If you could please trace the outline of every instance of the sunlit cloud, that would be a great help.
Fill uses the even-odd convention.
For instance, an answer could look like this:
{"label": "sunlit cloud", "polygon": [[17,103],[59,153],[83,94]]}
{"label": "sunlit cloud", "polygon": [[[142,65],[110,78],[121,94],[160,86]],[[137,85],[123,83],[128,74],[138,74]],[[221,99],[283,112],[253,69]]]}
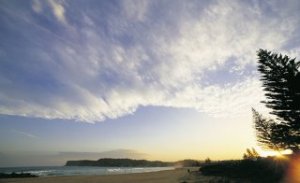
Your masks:
{"label": "sunlit cloud", "polygon": [[66,23],[65,12],[64,6],[57,0],[48,0],[48,2],[52,9],[53,13],[57,19],[59,21],[63,23]]}
{"label": "sunlit cloud", "polygon": [[[1,64],[0,87],[0,114],[30,116],[51,119],[70,119],[87,122],[96,122],[111,118],[117,118],[134,113],[140,106],[160,106],[180,108],[193,108],[216,117],[225,117],[242,116],[251,112],[251,107],[264,109],[260,103],[263,98],[263,94],[256,69],[256,51],[261,48],[297,55],[300,49],[299,43],[293,42],[299,30],[298,2],[281,3],[276,1],[270,2],[212,1],[208,2],[156,1],[123,1],[118,4],[110,2],[82,3],[75,1],[32,1],[32,8],[37,15],[26,14],[26,22],[16,16],[16,23],[3,21],[5,26],[15,30],[23,29],[22,33],[13,31],[14,37],[20,37],[21,41],[10,37],[3,39],[10,43],[0,53]],[[13,51],[19,44],[23,48],[17,57]],[[50,10],[43,8],[50,5]],[[0,11],[8,16],[7,11]],[[10,10],[9,6],[1,8]],[[54,18],[47,15],[53,13]],[[37,25],[30,29],[30,25]]]}

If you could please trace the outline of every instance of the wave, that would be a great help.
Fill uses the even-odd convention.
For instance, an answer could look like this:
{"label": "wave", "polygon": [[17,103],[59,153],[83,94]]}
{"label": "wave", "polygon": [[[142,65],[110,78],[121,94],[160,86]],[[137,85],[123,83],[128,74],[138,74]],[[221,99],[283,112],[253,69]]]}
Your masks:
{"label": "wave", "polygon": [[0,168],[0,172],[3,173],[29,173],[33,175],[42,176],[63,176],[84,175],[101,175],[120,174],[141,173],[149,172],[153,172],[167,170],[171,170],[175,168],[171,167],[131,167],[133,168],[127,167],[87,167],[77,166],[79,167],[74,166],[70,167],[64,166],[59,166],[55,167],[51,166],[52,167],[24,167],[4,168]]}

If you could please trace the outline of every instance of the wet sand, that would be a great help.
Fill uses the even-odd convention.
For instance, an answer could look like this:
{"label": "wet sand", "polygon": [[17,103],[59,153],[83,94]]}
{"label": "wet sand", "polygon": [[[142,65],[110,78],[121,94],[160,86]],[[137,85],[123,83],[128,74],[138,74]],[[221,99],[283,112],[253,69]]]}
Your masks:
{"label": "wet sand", "polygon": [[177,169],[173,170],[169,170],[156,172],[140,173],[131,174],[115,175],[88,176],[68,176],[48,177],[26,178],[0,179],[0,183],[179,183],[186,182],[190,183],[199,182],[208,182],[212,178],[203,176],[193,173],[188,173],[186,169]]}
{"label": "wet sand", "polygon": [[26,178],[1,179],[0,178],[0,182],[7,183],[88,183],[135,183],[133,182],[140,183],[149,183],[153,182],[162,183],[176,183],[180,182],[180,178],[184,177],[187,172],[186,170],[182,169],[177,169],[175,170],[170,170],[157,172],[141,173],[132,174],[114,175],[92,176],[71,176],[49,177]]}

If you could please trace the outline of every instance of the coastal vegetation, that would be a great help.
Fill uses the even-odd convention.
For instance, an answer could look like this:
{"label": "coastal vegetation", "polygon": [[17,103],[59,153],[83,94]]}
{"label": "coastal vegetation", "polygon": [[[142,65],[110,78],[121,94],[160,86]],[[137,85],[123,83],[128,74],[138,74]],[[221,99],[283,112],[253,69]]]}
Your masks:
{"label": "coastal vegetation", "polygon": [[216,176],[228,178],[241,182],[245,181],[259,183],[273,183],[280,182],[283,178],[285,174],[289,164],[287,159],[276,159],[276,157],[269,157],[267,158],[260,158],[256,160],[249,159],[221,161],[206,165],[200,168],[200,171],[202,175],[212,176]]}
{"label": "coastal vegetation", "polygon": [[201,162],[196,160],[185,160],[173,162],[153,161],[143,160],[123,159],[104,158],[96,161],[88,160],[66,161],[66,166],[90,166],[109,167],[162,167],[175,166],[186,167],[199,166]]}
{"label": "coastal vegetation", "polygon": [[266,100],[262,101],[271,111],[272,118],[267,118],[260,114],[255,110],[253,108],[253,112],[255,127],[257,134],[257,140],[262,147],[278,151],[280,150],[291,149],[295,154],[298,150],[299,152],[300,138],[300,71],[299,73],[300,62],[287,56],[283,56],[280,54],[272,53],[266,50],[258,50],[258,70],[261,75],[261,80],[263,84],[263,89],[265,92]]}
{"label": "coastal vegetation", "polygon": [[258,51],[258,70],[261,75],[262,87],[265,92],[266,100],[262,101],[271,111],[270,113],[274,119],[265,117],[254,109],[252,109],[254,125],[256,132],[258,144],[263,148],[278,151],[289,149],[293,153],[289,155],[281,155],[281,157],[271,157],[263,158],[259,156],[255,149],[247,149],[243,160],[227,161],[217,162],[203,166],[199,169],[203,175],[218,176],[239,180],[238,182],[248,181],[253,182],[266,182],[270,183],[285,182],[299,182],[299,174],[294,172],[299,170],[296,165],[299,159],[300,131],[300,71],[299,73],[300,62],[287,56],[283,56],[262,49]]}

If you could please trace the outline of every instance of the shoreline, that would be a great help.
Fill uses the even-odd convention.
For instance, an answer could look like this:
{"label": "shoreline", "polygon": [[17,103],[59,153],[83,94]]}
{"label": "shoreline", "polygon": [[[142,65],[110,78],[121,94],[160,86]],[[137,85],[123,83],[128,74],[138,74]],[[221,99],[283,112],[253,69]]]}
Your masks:
{"label": "shoreline", "polygon": [[[41,177],[64,176],[87,176],[110,175],[125,174],[140,173],[155,172],[167,170],[172,170],[176,168],[177,167],[107,167],[85,166],[74,166],[70,167],[62,166],[46,166],[42,167],[28,167],[20,168],[22,167],[10,168],[0,168],[0,172],[7,175],[10,175],[14,173],[17,174],[22,174],[27,173],[31,175]],[[18,178],[20,177],[15,177]]]}
{"label": "shoreline", "polygon": [[[215,179],[215,177],[203,176],[195,170],[199,168],[177,168],[173,170],[165,170],[154,172],[135,173],[129,174],[102,175],[85,175],[63,176],[47,177],[25,178],[20,178],[0,179],[0,183],[87,183],[85,182],[92,183],[150,183],[182,183],[184,182],[189,183],[206,182],[210,182]],[[188,169],[192,171],[188,172]]]}
{"label": "shoreline", "polygon": [[118,182],[127,183],[137,182],[142,183],[149,183],[153,182],[164,183],[173,183],[171,182],[177,183],[181,181],[180,179],[187,174],[187,169],[175,169],[173,170],[165,170],[154,172],[137,173],[127,174],[105,175],[85,175],[63,176],[44,177],[28,178],[18,178],[0,179],[0,183],[57,183],[64,183],[62,182],[71,183],[82,183],[86,182],[93,183],[99,182],[104,183],[120,183]]}

